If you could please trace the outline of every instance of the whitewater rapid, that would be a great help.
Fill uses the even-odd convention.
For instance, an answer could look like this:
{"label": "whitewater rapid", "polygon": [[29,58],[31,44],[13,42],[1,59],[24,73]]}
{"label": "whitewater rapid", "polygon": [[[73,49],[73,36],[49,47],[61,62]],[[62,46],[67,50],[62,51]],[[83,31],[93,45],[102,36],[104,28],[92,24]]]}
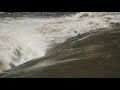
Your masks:
{"label": "whitewater rapid", "polygon": [[33,59],[41,57],[45,55],[47,49],[51,47],[55,44],[57,43],[61,43],[65,41],[67,39],[75,36],[74,31],[75,30],[81,33],[81,34],[95,30],[102,28],[111,28],[111,23],[119,23],[120,21],[120,15],[115,13],[107,12],[81,12],[83,13],[78,13],[74,15],[68,16],[59,17],[55,18],[51,17],[52,18],[33,18],[25,17],[13,18],[15,17],[0,18],[0,72],[2,72],[11,68],[17,66]]}

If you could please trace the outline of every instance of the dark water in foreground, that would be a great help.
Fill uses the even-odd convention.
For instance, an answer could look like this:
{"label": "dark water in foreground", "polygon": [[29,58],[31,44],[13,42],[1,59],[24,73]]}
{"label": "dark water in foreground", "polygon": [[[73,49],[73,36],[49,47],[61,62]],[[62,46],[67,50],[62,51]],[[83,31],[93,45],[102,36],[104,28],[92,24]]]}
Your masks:
{"label": "dark water in foreground", "polygon": [[[71,77],[76,78],[78,77],[83,78],[100,77],[98,78],[120,77],[120,31],[119,29],[115,29],[110,31],[105,31],[104,29],[102,30],[98,30],[98,31],[91,34],[89,33],[88,35],[92,35],[89,37],[79,41],[69,46],[64,48],[60,51],[59,50],[66,45],[68,45],[69,42],[68,41],[62,44],[57,45],[50,49],[46,54],[46,56],[38,59],[35,59],[17,67],[5,72],[4,74],[0,75],[0,77],[9,77],[13,78],[20,77],[26,78],[33,77],[46,77],[50,78],[57,77],[63,77],[67,78]],[[86,37],[87,35],[86,33],[83,37]]]}

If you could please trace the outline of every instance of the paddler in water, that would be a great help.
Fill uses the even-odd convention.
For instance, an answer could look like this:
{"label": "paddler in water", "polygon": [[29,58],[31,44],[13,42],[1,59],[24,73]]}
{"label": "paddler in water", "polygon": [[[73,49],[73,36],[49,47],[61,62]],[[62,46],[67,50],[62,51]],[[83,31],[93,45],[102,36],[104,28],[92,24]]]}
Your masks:
{"label": "paddler in water", "polygon": [[76,36],[75,36],[77,40],[79,40],[81,36],[81,34],[76,31],[74,32],[78,35]]}
{"label": "paddler in water", "polygon": [[75,41],[80,39],[81,38],[81,34],[76,31],[74,31],[76,35],[74,37],[67,39],[70,41]]}

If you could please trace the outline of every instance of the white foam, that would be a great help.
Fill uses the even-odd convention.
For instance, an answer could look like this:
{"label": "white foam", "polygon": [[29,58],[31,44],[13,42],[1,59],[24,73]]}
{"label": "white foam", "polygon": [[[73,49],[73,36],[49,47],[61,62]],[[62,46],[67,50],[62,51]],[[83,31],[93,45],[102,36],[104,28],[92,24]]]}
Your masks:
{"label": "white foam", "polygon": [[[44,56],[45,52],[47,48],[47,42],[45,41],[48,41],[44,39],[43,36],[40,35],[35,32],[35,29],[36,27],[41,25],[42,23],[42,22],[38,20],[25,19],[23,20],[15,20],[3,22],[0,22],[0,33],[1,31],[0,36],[0,63],[1,61],[4,65],[0,69],[5,70],[10,69],[11,66],[10,65],[11,63],[16,66],[21,64],[29,60],[43,56]],[[7,22],[9,23],[6,23]]]}
{"label": "white foam", "polygon": [[100,28],[106,28],[110,26],[110,22],[113,22],[113,20],[116,21],[116,15],[113,13],[114,14],[102,12],[99,13],[99,12],[90,13],[92,12],[83,12],[81,13],[77,13],[77,14],[70,17],[66,16],[67,17],[58,18],[50,23],[48,24],[46,24],[41,27],[40,26],[37,30],[39,34],[40,33],[44,34],[45,37],[48,37],[48,39],[51,39],[51,37],[68,37],[75,36],[74,31],[74,30],[78,31],[82,33],[88,32],[92,30],[94,30]]}

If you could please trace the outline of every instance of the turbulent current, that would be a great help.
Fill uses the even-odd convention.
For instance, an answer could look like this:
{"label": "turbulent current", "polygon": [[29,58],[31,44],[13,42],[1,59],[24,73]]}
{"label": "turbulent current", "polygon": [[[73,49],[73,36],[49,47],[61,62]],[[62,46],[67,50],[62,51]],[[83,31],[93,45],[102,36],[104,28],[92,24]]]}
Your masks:
{"label": "turbulent current", "polygon": [[[120,12],[76,12],[67,13],[58,12],[60,13],[50,12],[34,12],[28,13],[30,12],[22,13],[18,12],[14,13],[9,13],[1,12],[0,15],[0,78],[6,77],[15,78],[23,77],[21,78],[36,77],[92,77],[120,77],[120,20]],[[77,41],[72,41],[76,35],[74,31],[81,32],[81,39]]]}

